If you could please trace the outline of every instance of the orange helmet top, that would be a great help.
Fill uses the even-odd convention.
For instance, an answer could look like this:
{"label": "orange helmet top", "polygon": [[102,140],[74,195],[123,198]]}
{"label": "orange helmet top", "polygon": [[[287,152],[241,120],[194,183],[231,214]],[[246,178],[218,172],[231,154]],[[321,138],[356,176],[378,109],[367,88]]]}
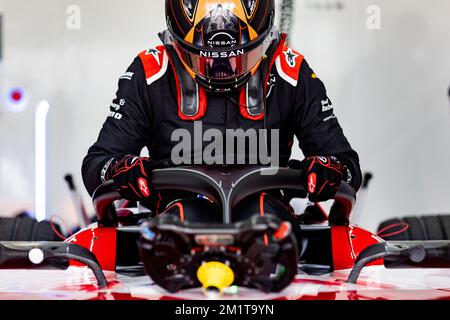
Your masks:
{"label": "orange helmet top", "polygon": [[168,28],[173,37],[174,46],[185,67],[193,78],[207,88],[217,91],[229,91],[239,88],[247,82],[258,67],[275,35],[273,28],[275,9],[274,0],[166,0],[166,15]]}

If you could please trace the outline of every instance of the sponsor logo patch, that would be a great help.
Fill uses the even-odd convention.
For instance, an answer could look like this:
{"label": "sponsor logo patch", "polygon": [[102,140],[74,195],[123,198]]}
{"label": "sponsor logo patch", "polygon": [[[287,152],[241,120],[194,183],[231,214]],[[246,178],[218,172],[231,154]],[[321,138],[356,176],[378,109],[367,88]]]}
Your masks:
{"label": "sponsor logo patch", "polygon": [[138,181],[139,188],[144,197],[146,197],[146,198],[150,196],[150,191],[148,187],[147,181],[143,178],[140,178]]}
{"label": "sponsor logo patch", "polygon": [[132,79],[134,75],[134,73],[132,72],[126,72],[126,73],[122,75],[119,79],[120,80],[132,80]]}
{"label": "sponsor logo patch", "polygon": [[120,99],[118,104],[116,103],[112,103],[110,107],[111,109],[109,116],[109,117],[117,120],[121,120],[123,116],[120,112],[121,107],[123,107],[126,103],[126,99]]}
{"label": "sponsor logo patch", "polygon": [[327,164],[328,163],[328,159],[325,157],[319,156],[318,158],[322,163]]}
{"label": "sponsor logo patch", "polygon": [[121,120],[123,116],[122,114],[117,112],[111,111],[109,115],[109,117],[117,120]]}
{"label": "sponsor logo patch", "polygon": [[207,45],[213,47],[233,47],[237,45],[237,41],[235,37],[234,37],[228,33],[224,32],[219,32],[215,34],[207,41]]}
{"label": "sponsor logo patch", "polygon": [[200,55],[201,57],[212,58],[228,58],[235,57],[239,56],[244,55],[245,51],[244,49],[240,49],[240,50],[231,51],[225,52],[227,51],[221,52],[214,52],[204,51],[200,51]]}
{"label": "sponsor logo patch", "polygon": [[322,107],[322,112],[326,112],[332,110],[334,107],[330,100],[328,99],[324,100],[321,101]]}
{"label": "sponsor logo patch", "polygon": [[121,108],[122,107],[126,104],[126,100],[124,99],[120,99],[119,102],[119,104],[113,103],[111,104],[111,108],[115,110],[115,111],[119,111]]}
{"label": "sponsor logo patch", "polygon": [[313,173],[309,175],[308,180],[308,193],[312,194],[316,191],[316,187],[317,175],[314,173]]}
{"label": "sponsor logo patch", "polygon": [[268,89],[269,87],[268,92],[266,98],[270,97],[271,94],[274,86],[275,86],[276,82],[276,77],[275,75],[271,73],[269,77],[269,79],[267,83]]}
{"label": "sponsor logo patch", "polygon": [[291,48],[288,48],[288,50],[284,52],[286,60],[287,63],[289,67],[294,68],[295,68],[297,63],[296,60],[300,55],[297,54],[293,52]]}
{"label": "sponsor logo patch", "polygon": [[161,65],[160,59],[158,55],[162,53],[158,50],[154,48],[150,49],[148,49],[145,54],[146,55],[152,55],[155,59],[157,62],[160,67]]}

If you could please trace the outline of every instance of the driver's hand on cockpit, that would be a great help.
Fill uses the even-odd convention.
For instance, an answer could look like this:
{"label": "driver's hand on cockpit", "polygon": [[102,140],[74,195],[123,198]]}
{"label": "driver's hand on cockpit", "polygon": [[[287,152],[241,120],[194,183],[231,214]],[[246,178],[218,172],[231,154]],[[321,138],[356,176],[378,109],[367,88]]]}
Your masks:
{"label": "driver's hand on cockpit", "polygon": [[347,180],[347,170],[345,166],[341,164],[337,158],[333,156],[316,156],[305,159],[302,163],[302,166],[307,178],[306,185],[310,201],[315,202],[322,202],[334,198],[343,180]]}
{"label": "driver's hand on cockpit", "polygon": [[140,201],[147,200],[150,196],[152,191],[150,181],[151,172],[152,168],[151,161],[149,158],[138,157],[130,155],[124,156],[126,157],[112,159],[105,167],[102,173],[102,180],[106,181],[113,180],[116,189],[124,199],[132,201]]}

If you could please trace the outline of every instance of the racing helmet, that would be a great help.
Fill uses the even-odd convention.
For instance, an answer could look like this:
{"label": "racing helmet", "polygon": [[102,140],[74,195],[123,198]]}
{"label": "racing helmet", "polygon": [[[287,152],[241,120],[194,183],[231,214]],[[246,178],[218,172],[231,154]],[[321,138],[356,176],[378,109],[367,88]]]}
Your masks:
{"label": "racing helmet", "polygon": [[207,89],[217,92],[229,92],[243,87],[256,72],[272,42],[279,35],[274,30],[275,5],[273,0],[166,0],[166,16],[168,28],[173,38],[173,45],[186,70],[195,81]]}

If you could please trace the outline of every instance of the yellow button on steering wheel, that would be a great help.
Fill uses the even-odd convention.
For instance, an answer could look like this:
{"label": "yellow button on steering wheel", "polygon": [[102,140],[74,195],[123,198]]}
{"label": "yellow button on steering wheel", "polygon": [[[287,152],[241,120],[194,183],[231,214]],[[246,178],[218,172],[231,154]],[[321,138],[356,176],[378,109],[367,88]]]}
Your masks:
{"label": "yellow button on steering wheel", "polygon": [[197,274],[198,279],[202,285],[204,290],[217,289],[220,295],[223,293],[223,290],[229,287],[233,284],[235,279],[235,275],[233,271],[230,267],[225,264],[221,262],[206,262],[198,269]]}

